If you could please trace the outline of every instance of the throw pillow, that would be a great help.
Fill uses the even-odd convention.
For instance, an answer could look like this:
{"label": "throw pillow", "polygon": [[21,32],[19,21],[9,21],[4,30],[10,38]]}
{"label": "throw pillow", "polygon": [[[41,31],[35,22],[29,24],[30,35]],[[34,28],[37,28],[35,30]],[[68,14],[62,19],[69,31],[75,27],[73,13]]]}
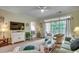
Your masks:
{"label": "throw pillow", "polygon": [[48,41],[47,44],[51,44],[51,41]]}
{"label": "throw pillow", "polygon": [[49,40],[47,39],[46,37],[45,42]]}
{"label": "throw pillow", "polygon": [[30,45],[28,46],[27,46],[22,50],[34,50],[36,48],[34,46]]}

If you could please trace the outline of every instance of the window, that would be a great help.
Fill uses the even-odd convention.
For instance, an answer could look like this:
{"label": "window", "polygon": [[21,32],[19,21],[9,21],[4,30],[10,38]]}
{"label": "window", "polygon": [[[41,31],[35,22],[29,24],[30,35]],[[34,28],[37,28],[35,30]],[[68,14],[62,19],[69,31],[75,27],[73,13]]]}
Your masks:
{"label": "window", "polygon": [[31,31],[36,31],[35,26],[35,22],[31,22]]}
{"label": "window", "polygon": [[51,23],[47,23],[45,25],[46,27],[45,31],[46,33],[50,33],[50,29],[52,29],[50,27]]}
{"label": "window", "polygon": [[45,20],[49,22],[45,22],[45,32],[49,33],[49,32],[53,34],[53,35],[57,34],[61,33],[59,34],[64,34],[64,36],[70,36],[71,35],[70,26],[70,16],[66,16],[68,17],[60,17],[60,21],[58,18],[54,20]]}
{"label": "window", "polygon": [[64,21],[55,21],[51,23],[51,32],[54,34],[60,33],[65,34],[66,26],[66,20],[62,20]]}
{"label": "window", "polygon": [[36,24],[35,22],[31,22],[31,36],[32,38],[36,37],[36,26],[35,28]]}

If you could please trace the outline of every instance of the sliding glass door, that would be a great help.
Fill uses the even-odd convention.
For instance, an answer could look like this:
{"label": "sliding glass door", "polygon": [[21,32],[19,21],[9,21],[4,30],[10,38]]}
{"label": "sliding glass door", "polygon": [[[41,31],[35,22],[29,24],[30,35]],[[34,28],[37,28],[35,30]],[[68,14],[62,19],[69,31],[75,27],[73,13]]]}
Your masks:
{"label": "sliding glass door", "polygon": [[52,22],[50,27],[51,29],[52,34],[60,34],[58,33],[62,34],[65,34],[66,30],[66,20],[61,21],[63,20],[59,21],[54,21]]}
{"label": "sliding glass door", "polygon": [[70,26],[70,18],[67,18],[58,20],[47,22],[45,24],[45,32],[48,33],[52,33],[53,35],[58,34],[64,34],[64,36],[70,36],[71,35]]}

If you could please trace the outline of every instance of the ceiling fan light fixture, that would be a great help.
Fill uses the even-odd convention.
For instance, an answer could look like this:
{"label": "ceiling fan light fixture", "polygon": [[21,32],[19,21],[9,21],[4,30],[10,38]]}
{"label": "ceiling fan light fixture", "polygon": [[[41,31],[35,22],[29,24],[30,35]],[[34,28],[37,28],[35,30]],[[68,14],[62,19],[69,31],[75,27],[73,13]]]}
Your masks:
{"label": "ceiling fan light fixture", "polygon": [[48,7],[44,6],[39,6],[40,9],[46,9]]}
{"label": "ceiling fan light fixture", "polygon": [[45,6],[39,6],[41,13],[44,13],[45,12],[47,7]]}
{"label": "ceiling fan light fixture", "polygon": [[45,10],[43,9],[41,9],[41,13],[44,13]]}

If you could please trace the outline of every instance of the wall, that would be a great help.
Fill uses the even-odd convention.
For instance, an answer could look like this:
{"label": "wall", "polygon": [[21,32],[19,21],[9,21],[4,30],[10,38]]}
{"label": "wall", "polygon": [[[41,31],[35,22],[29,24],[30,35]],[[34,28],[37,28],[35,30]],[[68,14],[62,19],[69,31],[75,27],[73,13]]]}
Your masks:
{"label": "wall", "polygon": [[[41,28],[41,34],[42,33],[43,35],[44,28],[39,27],[41,26],[38,24],[42,23],[42,25],[44,25],[43,20],[38,20],[31,17],[26,16],[28,17],[22,17],[18,15],[4,10],[0,10],[0,16],[4,16],[5,17],[5,21],[9,26],[9,22],[12,21],[21,22],[26,23],[30,23],[30,21],[35,21],[37,22],[38,27],[37,25],[37,27]],[[76,26],[79,26],[79,11],[75,11],[67,14],[64,15],[69,15],[73,17],[73,19],[71,21],[71,31],[73,35],[73,31]],[[29,31],[30,29],[29,25],[28,27],[25,27],[25,31]],[[6,36],[11,36],[9,35],[10,33],[10,32],[6,33],[9,34]],[[37,30],[39,30],[38,28]],[[38,21],[36,21],[36,20],[37,20]],[[39,21],[40,21],[40,22],[39,23]],[[43,30],[43,31],[42,32],[42,30]]]}
{"label": "wall", "polygon": [[[23,16],[12,13],[5,10],[1,10],[0,8],[0,16],[1,16],[5,17],[4,21],[5,19],[5,24],[6,22],[8,26],[8,30],[10,26],[10,21],[19,22],[25,23],[25,28],[24,32],[26,32],[30,31],[30,22],[33,21],[34,21],[38,20],[32,17],[27,16]],[[11,31],[9,29],[8,31],[3,34],[8,38],[11,38]],[[29,26],[26,26],[27,22],[29,25]],[[0,35],[0,40],[2,37],[2,35]],[[3,26],[2,24],[1,26]]]}
{"label": "wall", "polygon": [[[70,21],[71,25],[71,31],[72,35],[74,35],[74,31],[73,33],[74,28],[78,26],[79,28],[79,11],[75,11],[68,13],[61,16],[61,17],[64,16],[71,16],[72,18],[71,19],[71,23]],[[54,17],[57,18],[59,17]],[[52,19],[53,19],[53,18],[52,17]]]}
{"label": "wall", "polygon": [[69,14],[69,16],[70,14],[72,18],[71,21],[71,30],[72,34],[74,34],[73,29],[74,31],[74,28],[78,26],[79,28],[79,11],[76,11]]}
{"label": "wall", "polygon": [[43,37],[44,35],[43,24],[45,23],[41,22],[36,22],[36,29],[37,31],[35,32],[40,33],[40,36]]}

